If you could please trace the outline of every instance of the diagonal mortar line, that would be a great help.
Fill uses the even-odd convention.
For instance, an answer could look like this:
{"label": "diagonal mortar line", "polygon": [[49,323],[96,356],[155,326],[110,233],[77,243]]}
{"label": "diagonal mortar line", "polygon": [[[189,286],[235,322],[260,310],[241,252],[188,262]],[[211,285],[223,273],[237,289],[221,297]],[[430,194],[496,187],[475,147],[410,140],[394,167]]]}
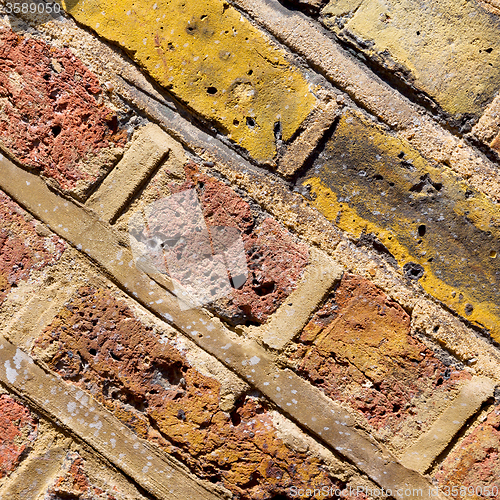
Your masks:
{"label": "diagonal mortar line", "polygon": [[[379,118],[397,131],[403,131],[409,142],[419,149],[425,144],[429,155],[433,155],[435,151],[452,148],[445,164],[465,178],[479,191],[494,199],[500,199],[500,180],[496,165],[485,157],[479,151],[443,129],[440,125],[401,94],[389,86],[367,68],[357,61],[335,42],[332,35],[314,21],[297,12],[288,10],[276,0],[230,0],[230,3],[237,7],[259,25],[268,31],[291,50],[305,58],[308,64],[327,79],[344,91],[360,106]],[[481,167],[479,171],[469,169],[461,164],[465,156],[481,157]],[[455,158],[452,153],[460,151]],[[426,151],[421,153],[426,157]],[[485,183],[487,177],[489,182]]]}
{"label": "diagonal mortar line", "polygon": [[307,267],[302,278],[297,287],[265,324],[260,327],[253,327],[258,335],[262,330],[262,340],[268,346],[274,349],[281,350],[303,330],[309,320],[311,313],[317,309],[320,303],[327,295],[335,283],[340,280],[345,269],[325,254],[313,247],[310,251],[311,255],[311,262]]}
{"label": "diagonal mortar line", "polygon": [[30,456],[18,468],[16,477],[10,480],[1,490],[0,499],[11,500],[32,500],[37,498],[47,490],[54,475],[62,466],[66,452],[63,448],[58,447],[48,450],[44,455]]}
{"label": "diagonal mortar line", "polygon": [[201,498],[209,500],[219,500],[223,497],[206,488],[171,457],[161,452],[147,442],[140,439],[128,428],[90,396],[78,388],[66,383],[58,377],[47,373],[22,351],[0,335],[0,381],[17,394],[45,413],[52,419],[82,439],[133,479],[146,490],[160,499],[197,500]]}
{"label": "diagonal mortar line", "polygon": [[[276,367],[274,358],[255,342],[244,339],[237,339],[218,321],[213,319],[203,310],[183,310],[175,296],[169,291],[162,288],[136,267],[130,251],[120,246],[114,230],[99,220],[94,214],[75,202],[65,200],[50,190],[41,178],[18,167],[6,159],[0,158],[0,187],[36,217],[42,220],[54,231],[80,249],[103,269],[119,287],[154,313],[164,318],[193,340],[203,349],[214,356],[258,389],[296,422],[317,436],[322,442],[342,455],[386,490],[390,489],[396,498],[430,498],[431,483],[417,472],[407,469],[378,444],[354,429],[354,423],[344,409],[329,399],[319,390],[289,370]],[[410,495],[399,493],[408,489],[418,491]]]}
{"label": "diagonal mortar line", "polygon": [[155,170],[167,156],[171,149],[170,144],[173,140],[157,125],[149,124],[136,131],[129,147],[121,160],[87,201],[86,206],[90,207],[106,221],[112,222]]}
{"label": "diagonal mortar line", "polygon": [[[157,122],[175,139],[204,159],[213,162],[213,167],[224,175],[231,174],[229,180],[248,192],[248,188],[240,180],[251,175],[251,183],[255,188],[250,194],[263,208],[276,217],[298,235],[308,234],[309,238],[321,246],[323,240],[327,243],[324,249],[333,247],[342,240],[339,231],[314,208],[310,206],[302,196],[294,192],[278,177],[272,175],[267,171],[253,165],[230,148],[220,140],[199,129],[185,118],[160,101],[160,96],[150,97],[148,88],[143,81],[130,83],[117,75],[115,82],[122,94],[122,98],[143,111],[152,119]],[[290,211],[291,206],[294,210]]]}
{"label": "diagonal mortar line", "polygon": [[485,377],[475,377],[463,386],[459,394],[452,403],[433,424],[430,429],[405,451],[400,460],[406,467],[425,473],[448,445],[453,438],[473,415],[478,411],[484,401],[493,396],[495,388],[495,381]]}

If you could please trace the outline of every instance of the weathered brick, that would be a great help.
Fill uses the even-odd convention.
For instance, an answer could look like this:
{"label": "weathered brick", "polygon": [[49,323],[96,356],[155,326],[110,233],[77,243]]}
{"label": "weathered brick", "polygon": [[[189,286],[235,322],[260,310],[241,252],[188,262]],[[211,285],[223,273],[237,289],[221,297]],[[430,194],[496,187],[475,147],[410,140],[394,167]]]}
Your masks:
{"label": "weathered brick", "polygon": [[378,430],[383,429],[393,435],[399,431],[405,419],[413,418],[417,401],[422,397],[427,398],[427,404],[433,404],[431,400],[440,393],[445,396],[461,379],[470,378],[469,374],[458,370],[456,366],[446,366],[420,341],[410,336],[410,318],[403,308],[389,298],[378,288],[362,277],[346,274],[334,294],[314,316],[303,331],[297,343],[298,348],[291,358],[299,373],[323,390],[332,399],[345,402],[364,416],[371,427]]}
{"label": "weathered brick", "polygon": [[37,419],[33,416],[28,408],[18,402],[8,395],[2,394],[0,397],[0,479],[11,473],[19,464],[29,450],[37,435]]}
{"label": "weathered brick", "polygon": [[244,395],[230,414],[219,410],[220,382],[202,374],[166,339],[158,339],[148,326],[144,326],[134,315],[125,303],[114,298],[108,292],[98,289],[82,288],[77,296],[66,305],[54,322],[36,342],[34,352],[44,358],[50,367],[67,380],[89,391],[122,421],[142,437],[152,441],[188,465],[199,477],[222,483],[243,499],[269,499],[273,494],[286,495],[289,487],[344,486],[343,482],[327,472],[322,461],[310,454],[293,450],[278,437],[266,402],[255,395]]}
{"label": "weathered brick", "polygon": [[500,235],[499,229],[500,213],[497,205],[446,168],[433,166],[403,140],[394,137],[355,114],[347,113],[341,120],[335,134],[328,143],[309,174],[302,180],[302,184],[311,186],[312,203],[330,220],[360,243],[372,241],[379,250],[385,250],[402,269],[409,281],[417,281],[429,293],[478,326],[489,330],[494,338],[499,338],[498,321],[500,310],[497,291],[500,283],[499,261]]}
{"label": "weathered brick", "polygon": [[30,216],[0,190],[0,305],[5,298],[12,286],[16,286],[19,281],[27,279],[32,271],[41,269],[56,262],[60,257],[66,246],[60,238],[47,232],[47,236],[40,235],[37,231],[37,225]]}
{"label": "weathered brick", "polygon": [[[488,414],[487,418],[472,431],[443,462],[434,474],[437,483],[442,491],[453,497],[465,500],[487,498],[497,498],[500,494],[500,411],[497,407]],[[451,488],[456,488],[457,493]]]}
{"label": "weathered brick", "polygon": [[360,0],[330,1],[322,13],[325,24],[337,33],[342,40],[353,45],[378,63],[393,77],[399,77],[420,92],[436,101],[442,109],[455,119],[464,121],[472,117],[477,118],[498,91],[500,54],[498,43],[500,24],[498,17],[488,12],[477,2],[457,2],[453,0],[441,0],[416,4],[408,0],[392,0],[383,3]]}
{"label": "weathered brick", "polygon": [[53,180],[62,190],[69,190],[82,197],[100,177],[109,171],[121,153],[126,138],[119,130],[116,114],[102,103],[103,91],[96,76],[90,72],[71,51],[52,47],[45,42],[17,34],[4,26],[0,26],[0,141],[10,154],[27,167],[39,170],[45,177]]}
{"label": "weathered brick", "polygon": [[316,99],[310,91],[308,81],[300,71],[289,62],[284,51],[276,47],[265,34],[257,29],[231,5],[221,0],[166,0],[154,3],[154,8],[146,1],[121,0],[113,4],[100,0],[63,2],[67,11],[79,22],[93,29],[100,35],[120,45],[156,80],[181,101],[212,123],[237,144],[247,149],[254,158],[270,162],[276,153],[275,130],[280,129],[283,140],[289,140],[314,106]]}
{"label": "weathered brick", "polygon": [[126,497],[119,492],[115,486],[104,489],[93,483],[88,474],[85,461],[77,452],[68,452],[63,465],[63,470],[57,474],[48,490],[45,493],[44,500],[65,500],[69,499],[88,500],[126,500]]}
{"label": "weathered brick", "polygon": [[[171,182],[166,189],[162,181],[153,181],[145,196],[148,200],[151,191],[156,199],[161,199],[160,193],[171,194],[195,188],[197,193],[208,229],[219,227],[235,228],[241,236],[246,253],[248,269],[248,276],[244,284],[235,284],[232,289],[230,295],[213,302],[209,307],[232,325],[243,324],[248,321],[262,323],[269,317],[295,288],[309,262],[309,252],[306,245],[296,242],[295,238],[274,219],[251,207],[250,203],[223,182],[207,173],[203,173],[195,163],[185,165],[185,181],[179,184]],[[160,207],[155,210],[155,216],[148,221],[147,230],[157,234],[174,234],[173,226],[177,229],[179,234],[188,235],[193,238],[202,232],[190,227],[185,214]],[[220,251],[212,241],[214,254]],[[210,246],[200,244],[201,249]],[[185,269],[186,273],[190,273],[190,269]]]}

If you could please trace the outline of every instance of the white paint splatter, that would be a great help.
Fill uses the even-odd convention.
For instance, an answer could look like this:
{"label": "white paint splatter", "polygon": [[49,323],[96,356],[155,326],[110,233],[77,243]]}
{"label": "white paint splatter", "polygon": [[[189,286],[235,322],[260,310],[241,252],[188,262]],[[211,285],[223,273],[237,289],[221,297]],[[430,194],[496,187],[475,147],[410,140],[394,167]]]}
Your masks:
{"label": "white paint splatter", "polygon": [[11,367],[10,362],[11,361],[7,360],[4,365],[5,366],[6,374],[8,381],[12,384],[14,384],[18,375],[18,373],[15,369]]}

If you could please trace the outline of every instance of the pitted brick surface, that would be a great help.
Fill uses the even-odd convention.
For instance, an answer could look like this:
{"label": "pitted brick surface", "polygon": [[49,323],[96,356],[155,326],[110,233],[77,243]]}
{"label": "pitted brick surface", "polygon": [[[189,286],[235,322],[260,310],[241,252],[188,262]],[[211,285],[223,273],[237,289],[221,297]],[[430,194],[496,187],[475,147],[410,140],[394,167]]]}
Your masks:
{"label": "pitted brick surface", "polygon": [[276,154],[276,136],[278,131],[285,141],[290,139],[310,112],[314,109],[316,99],[311,91],[310,84],[299,68],[290,63],[286,53],[231,5],[222,0],[165,0],[156,2],[120,0],[112,4],[101,0],[69,1],[64,2],[66,10],[79,22],[89,27],[108,40],[118,44],[159,83],[166,88],[179,100],[214,125],[237,144],[247,149],[255,159],[270,162]]}
{"label": "pitted brick surface", "polygon": [[449,390],[461,379],[471,377],[466,373],[458,371],[454,366],[446,366],[423,344],[409,335],[410,317],[399,304],[391,300],[379,289],[365,279],[354,275],[345,275],[335,293],[315,315],[303,331],[292,359],[297,365],[299,372],[315,385],[321,387],[329,397],[337,401],[344,401],[365,416],[371,426],[376,429],[390,429],[391,433],[397,433],[403,421],[414,414],[414,397],[425,395],[431,404],[431,397]]}
{"label": "pitted brick surface", "polygon": [[[233,229],[241,236],[246,254],[248,275],[244,284],[236,283],[237,288],[233,287],[229,295],[211,303],[209,307],[225,320],[234,325],[250,322],[264,323],[295,288],[309,262],[309,251],[307,246],[297,241],[295,237],[274,219],[256,211],[247,201],[228,185],[207,173],[203,173],[195,164],[191,163],[185,167],[187,180],[180,185],[172,183],[169,187],[172,193],[181,193],[189,189],[195,189],[203,211],[204,221],[210,232],[217,228],[225,227]],[[179,259],[187,246],[194,249],[197,245],[205,252],[219,253],[230,246],[230,241],[226,244],[213,241],[213,233],[207,235],[198,227],[190,227],[191,223],[183,212],[176,213],[167,206],[160,205],[154,209],[155,215],[148,221],[147,230],[157,234],[174,234],[172,227],[178,228],[178,234],[189,235],[189,239],[184,248],[179,250]],[[211,238],[211,242],[197,241],[204,238]],[[186,267],[185,272],[189,275],[190,270]]]}
{"label": "pitted brick surface", "polygon": [[56,236],[46,232],[46,236],[41,236],[37,231],[36,226],[31,217],[0,190],[0,304],[4,300],[10,289],[21,280],[27,279],[32,271],[41,269],[56,262],[60,257],[67,245]]}
{"label": "pitted brick surface", "polygon": [[54,479],[52,484],[45,494],[44,500],[66,500],[70,499],[81,500],[126,500],[126,497],[119,492],[115,486],[104,489],[94,484],[87,473],[85,460],[76,452],[69,452],[66,457],[63,465],[63,469]]}
{"label": "pitted brick surface", "polygon": [[30,449],[32,442],[36,439],[37,433],[37,420],[31,413],[29,409],[18,402],[8,395],[2,394],[0,397],[0,479],[6,476],[13,471]]}
{"label": "pitted brick surface", "polygon": [[452,488],[456,488],[458,492],[454,497],[463,500],[487,498],[497,498],[500,493],[500,411],[497,406],[488,414],[487,418],[476,427],[444,461],[438,469],[434,476],[440,488],[451,496],[453,492]]}
{"label": "pitted brick surface", "polygon": [[67,304],[53,323],[36,343],[34,352],[46,359],[50,367],[66,379],[88,390],[121,420],[143,438],[151,440],[187,464],[200,477],[220,482],[243,499],[269,499],[274,494],[286,494],[288,487],[343,486],[341,481],[329,475],[321,461],[313,456],[290,449],[277,435],[266,403],[256,396],[244,396],[230,415],[219,410],[220,382],[199,373],[176,348],[167,341],[156,338],[150,327],[146,327],[137,320],[129,308],[102,290],[83,288],[73,300]]}
{"label": "pitted brick surface", "polygon": [[[102,88],[96,78],[71,51],[54,48],[42,41],[20,35],[4,27],[0,27],[0,140],[10,153],[26,166],[41,171],[43,175],[54,180],[63,190],[72,190],[80,186],[89,187],[105,172],[111,168],[119,150],[110,153],[108,157],[98,155],[115,146],[121,148],[126,140],[119,134],[117,116],[102,103]],[[93,167],[88,166],[94,157],[100,158],[98,164]]]}

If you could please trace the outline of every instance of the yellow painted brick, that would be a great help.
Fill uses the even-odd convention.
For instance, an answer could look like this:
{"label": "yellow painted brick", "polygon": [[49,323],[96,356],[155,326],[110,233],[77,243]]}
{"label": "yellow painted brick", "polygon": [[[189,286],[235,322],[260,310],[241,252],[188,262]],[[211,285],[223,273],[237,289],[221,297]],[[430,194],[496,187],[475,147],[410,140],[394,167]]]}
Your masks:
{"label": "yellow painted brick", "polygon": [[306,77],[288,60],[285,52],[273,44],[269,38],[256,28],[233,7],[221,0],[164,0],[148,1],[119,0],[110,3],[103,0],[65,0],[64,7],[77,21],[91,28],[106,39],[118,44],[159,83],[166,88],[179,100],[211,122],[222,132],[260,161],[271,161],[276,152],[274,129],[276,123],[280,123],[283,140],[288,141],[315,105],[316,101]]}
{"label": "yellow painted brick", "polygon": [[458,119],[467,118],[469,114],[480,115],[499,89],[500,65],[500,19],[488,11],[475,1],[439,0],[416,2],[412,0],[332,0],[322,11],[324,23],[347,42],[356,44],[359,50],[372,57],[393,73],[397,70],[407,81],[433,99],[448,113]]}
{"label": "yellow painted brick", "polygon": [[365,234],[374,234],[389,251],[400,266],[410,265],[407,275],[412,278],[411,269],[421,269],[424,274],[418,279],[424,290],[475,324],[488,328],[496,341],[500,340],[500,305],[498,290],[500,283],[500,262],[496,255],[500,253],[500,210],[484,195],[476,191],[445,167],[439,168],[432,166],[403,140],[392,136],[357,115],[347,113],[341,120],[333,138],[328,142],[313,174],[302,181],[304,185],[310,185],[314,205],[340,228],[358,238]]}

